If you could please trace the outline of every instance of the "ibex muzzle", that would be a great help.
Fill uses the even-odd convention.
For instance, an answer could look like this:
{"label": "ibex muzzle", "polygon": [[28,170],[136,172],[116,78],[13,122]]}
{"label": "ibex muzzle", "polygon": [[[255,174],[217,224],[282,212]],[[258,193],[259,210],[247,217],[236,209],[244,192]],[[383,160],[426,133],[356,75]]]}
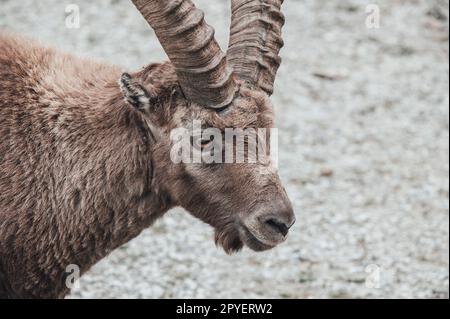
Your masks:
{"label": "ibex muzzle", "polygon": [[272,248],[286,240],[289,230],[295,222],[294,214],[290,203],[287,198],[280,198],[279,200],[275,200],[268,204],[243,219],[242,224],[241,237],[247,246],[256,251],[266,250]]}

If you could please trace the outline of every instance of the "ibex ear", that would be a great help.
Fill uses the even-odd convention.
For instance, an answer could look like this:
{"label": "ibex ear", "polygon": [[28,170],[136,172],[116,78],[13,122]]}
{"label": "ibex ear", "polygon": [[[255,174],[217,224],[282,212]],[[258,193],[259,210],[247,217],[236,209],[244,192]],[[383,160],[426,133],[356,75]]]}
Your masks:
{"label": "ibex ear", "polygon": [[151,93],[147,90],[139,83],[133,79],[131,75],[127,73],[123,73],[120,79],[119,83],[123,94],[126,101],[133,106],[139,110],[145,112],[149,112],[152,102],[152,97]]}

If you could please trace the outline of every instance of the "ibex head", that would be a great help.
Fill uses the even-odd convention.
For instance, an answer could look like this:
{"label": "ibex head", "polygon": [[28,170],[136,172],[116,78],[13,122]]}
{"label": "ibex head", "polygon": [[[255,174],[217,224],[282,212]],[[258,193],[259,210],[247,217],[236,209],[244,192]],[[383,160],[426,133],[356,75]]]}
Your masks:
{"label": "ibex head", "polygon": [[[226,128],[251,129],[269,129],[273,127],[273,108],[268,98],[272,94],[276,74],[281,61],[278,54],[283,44],[281,33],[284,20],[281,10],[282,0],[232,0],[232,21],[230,41],[227,54],[223,53],[214,37],[214,30],[205,22],[203,12],[197,9],[190,0],[132,0],[138,9],[153,29],[170,59],[170,63],[150,66],[135,74],[124,74],[120,82],[127,101],[141,111],[155,138],[152,157],[154,172],[153,182],[155,191],[166,194],[175,205],[180,205],[197,217],[214,227],[216,231],[216,242],[224,247],[227,252],[237,251],[245,245],[256,251],[269,249],[284,241],[289,230],[295,220],[291,204],[281,183],[277,172],[270,160],[239,163],[197,163],[175,162],[172,158],[174,143],[170,133],[177,128],[192,129],[194,121],[201,121],[202,129],[218,128],[221,136],[205,140],[194,135],[192,139],[201,154],[219,151],[221,159],[224,148],[210,148],[217,139],[230,143],[224,137]],[[244,152],[247,156],[250,149],[246,146]]]}

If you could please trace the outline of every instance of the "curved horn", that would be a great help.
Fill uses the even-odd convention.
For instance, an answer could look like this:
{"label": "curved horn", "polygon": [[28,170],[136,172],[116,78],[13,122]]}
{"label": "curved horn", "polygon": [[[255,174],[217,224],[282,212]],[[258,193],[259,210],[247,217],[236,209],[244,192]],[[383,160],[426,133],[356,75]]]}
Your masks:
{"label": "curved horn", "polygon": [[203,12],[195,7],[191,0],[131,0],[154,30],[161,44],[175,68],[183,92],[188,99],[209,108],[221,108],[231,103],[234,97],[237,87],[234,81],[232,69],[227,66],[227,57],[221,50],[214,36],[214,29],[205,22]]}
{"label": "curved horn", "polygon": [[284,16],[281,11],[281,6],[284,0],[232,0],[232,16],[228,57],[230,63],[233,67],[235,74],[252,85],[260,88],[270,95],[273,93],[273,88],[277,71],[281,63],[281,59],[278,53],[284,44],[282,38],[282,28],[285,21]]}

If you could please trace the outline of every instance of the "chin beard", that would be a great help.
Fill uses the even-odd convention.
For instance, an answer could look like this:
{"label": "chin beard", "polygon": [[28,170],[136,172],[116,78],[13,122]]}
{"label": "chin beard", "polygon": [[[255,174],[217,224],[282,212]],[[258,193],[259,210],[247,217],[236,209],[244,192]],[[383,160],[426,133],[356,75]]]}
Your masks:
{"label": "chin beard", "polygon": [[244,244],[240,237],[239,231],[234,223],[229,223],[221,228],[216,230],[215,237],[215,241],[217,246],[221,246],[227,254],[231,254],[239,252],[243,248]]}

